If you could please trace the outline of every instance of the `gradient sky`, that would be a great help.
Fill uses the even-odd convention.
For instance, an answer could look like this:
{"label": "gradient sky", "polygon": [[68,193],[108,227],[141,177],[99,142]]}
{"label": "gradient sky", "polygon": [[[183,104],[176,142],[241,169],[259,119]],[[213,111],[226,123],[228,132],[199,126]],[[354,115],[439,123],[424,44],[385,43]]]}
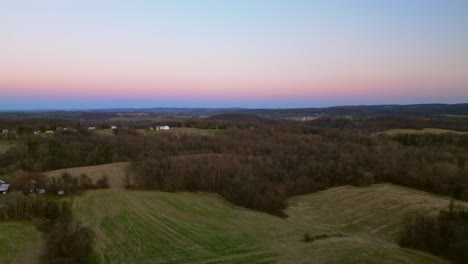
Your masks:
{"label": "gradient sky", "polygon": [[80,0],[0,1],[0,109],[57,109],[133,107],[297,107],[360,104],[461,103],[468,102],[468,0],[246,0],[134,0],[130,1]]}

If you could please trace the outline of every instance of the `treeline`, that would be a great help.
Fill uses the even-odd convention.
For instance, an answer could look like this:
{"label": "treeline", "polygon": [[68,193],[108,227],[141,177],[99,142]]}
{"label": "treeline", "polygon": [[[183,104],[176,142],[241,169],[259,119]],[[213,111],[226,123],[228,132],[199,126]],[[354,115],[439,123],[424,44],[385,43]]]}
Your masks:
{"label": "treeline", "polygon": [[[285,186],[269,178],[269,175],[262,174],[266,164],[261,161],[246,158],[230,156],[204,155],[175,158],[163,158],[155,160],[150,159],[133,163],[131,167],[131,178],[128,187],[132,187],[148,189],[156,189],[166,191],[194,191],[215,192],[220,194],[227,200],[235,204],[267,212],[278,215],[283,215],[284,201],[287,196]],[[317,190],[319,186],[314,186],[312,190]]]}
{"label": "treeline", "polygon": [[44,254],[41,258],[41,263],[67,263],[71,264],[76,263],[88,263],[91,257],[94,238],[94,232],[75,220],[72,213],[69,202],[65,201],[59,201],[47,200],[42,196],[33,194],[27,196],[21,193],[11,193],[7,195],[0,196],[0,221],[21,220],[30,220],[35,224],[38,230],[42,232],[46,240],[46,245]]}
{"label": "treeline", "polygon": [[401,234],[399,243],[401,246],[426,251],[435,255],[443,257],[457,263],[468,263],[468,209],[454,207],[453,201],[448,208],[441,210],[438,215],[433,216],[429,215],[409,215],[405,218],[403,230]]}
{"label": "treeline", "polygon": [[[254,130],[231,128],[221,135],[213,137],[185,136],[175,138],[175,147],[171,147],[172,140],[167,136],[164,148],[169,155],[160,155],[156,152],[149,153],[144,160],[137,161],[133,164],[131,176],[135,188],[150,188],[171,191],[185,190],[218,192],[231,202],[251,208],[280,215],[286,198],[335,186],[346,185],[364,186],[377,182],[389,182],[468,200],[468,169],[465,165],[467,156],[465,145],[460,143],[466,140],[468,136],[452,135],[452,140],[442,140],[443,144],[436,145],[431,138],[417,146],[405,145],[395,139],[347,131],[315,129],[295,127],[278,128],[272,127],[256,127]],[[194,155],[194,153],[212,153],[212,155]],[[154,145],[154,149],[161,149],[159,145]]]}
{"label": "treeline", "polygon": [[0,221],[9,221],[13,220],[30,221],[42,232],[46,241],[44,253],[41,259],[41,263],[50,264],[67,263],[71,264],[78,263],[89,263],[92,255],[92,249],[94,241],[94,232],[90,229],[84,226],[73,217],[70,201],[66,200],[61,200],[49,199],[44,195],[37,194],[37,188],[46,188],[48,193],[57,195],[58,190],[64,191],[66,195],[81,193],[84,189],[103,188],[108,188],[108,182],[107,177],[103,176],[94,183],[87,175],[83,174],[78,177],[74,177],[65,172],[56,178],[54,177],[48,178],[41,174],[35,173],[21,172],[16,175],[11,185],[11,192],[7,195],[0,196]]}
{"label": "treeline", "polygon": [[29,137],[24,140],[23,144],[11,149],[0,157],[0,167],[5,174],[18,170],[39,172],[71,167],[96,165],[119,161],[125,161],[137,156],[144,143],[144,138],[133,135],[121,135],[117,137],[109,137],[76,133],[78,134],[60,134],[53,137]]}
{"label": "treeline", "polygon": [[109,181],[106,175],[102,176],[94,182],[90,177],[83,173],[78,177],[73,176],[67,172],[63,172],[59,177],[48,177],[41,173],[27,172],[18,172],[9,179],[11,183],[10,191],[22,192],[24,194],[37,193],[39,189],[44,189],[48,193],[56,195],[59,191],[63,191],[67,195],[78,194],[88,189],[100,189],[109,187]]}
{"label": "treeline", "polygon": [[322,117],[312,121],[307,122],[307,124],[319,127],[326,128],[348,129],[366,132],[378,132],[393,129],[412,129],[437,128],[458,131],[468,131],[468,118],[465,116],[435,116],[429,117],[407,116],[402,116],[392,115],[384,116],[355,115],[353,116],[330,116]]}
{"label": "treeline", "polygon": [[123,131],[114,136],[102,136],[94,134],[62,134],[48,138],[37,137],[25,140],[24,145],[11,149],[0,157],[0,173],[7,174],[19,169],[37,172],[70,167],[85,166],[121,161],[135,161],[132,176],[134,187],[167,190],[195,190],[219,192],[230,201],[251,208],[278,214],[284,206],[284,200],[289,197],[339,185],[357,185],[362,186],[378,182],[389,182],[462,199],[468,200],[468,135],[421,135],[389,137],[355,130],[326,128],[291,122],[256,122],[252,120],[245,122],[222,120],[199,120],[182,123],[193,127],[224,128],[223,132],[210,135],[171,133],[157,133],[144,135]]}

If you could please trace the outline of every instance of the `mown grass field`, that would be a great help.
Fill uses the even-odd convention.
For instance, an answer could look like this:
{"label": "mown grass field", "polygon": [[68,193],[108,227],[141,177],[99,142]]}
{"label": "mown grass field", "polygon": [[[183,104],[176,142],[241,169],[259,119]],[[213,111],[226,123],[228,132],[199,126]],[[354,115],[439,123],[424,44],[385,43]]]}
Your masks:
{"label": "mown grass field", "polygon": [[[396,243],[403,213],[421,211],[434,212],[449,205],[449,199],[389,184],[380,184],[364,188],[352,187],[338,187],[308,195],[290,198],[286,212],[290,216],[285,219],[231,205],[215,194],[197,193],[167,193],[152,191],[132,191],[119,188],[115,185],[111,189],[90,191],[74,199],[73,209],[81,221],[95,230],[97,235],[93,263],[298,263],[447,263],[441,259],[422,252],[400,248]],[[302,240],[306,232],[312,236],[325,235],[330,236],[305,244]]]}
{"label": "mown grass field", "polygon": [[408,134],[443,134],[447,133],[464,134],[468,134],[468,132],[463,132],[451,130],[442,129],[434,128],[425,128],[420,130],[412,129],[393,129],[381,132],[378,133],[381,134],[386,134],[390,136],[394,136]]}
{"label": "mown grass field", "polygon": [[173,194],[154,192],[117,190],[91,191],[76,199],[73,208],[83,222],[93,227],[97,235],[96,253],[94,263],[268,263],[272,263],[275,259],[275,254],[266,244],[259,241],[252,235],[243,231],[241,227],[236,225],[239,215],[220,199],[212,195],[180,194]]}
{"label": "mown grass field", "polygon": [[6,264],[11,263],[19,263],[30,264],[38,263],[42,248],[43,242],[40,232],[36,230],[32,223],[22,222],[0,222],[0,263]]}

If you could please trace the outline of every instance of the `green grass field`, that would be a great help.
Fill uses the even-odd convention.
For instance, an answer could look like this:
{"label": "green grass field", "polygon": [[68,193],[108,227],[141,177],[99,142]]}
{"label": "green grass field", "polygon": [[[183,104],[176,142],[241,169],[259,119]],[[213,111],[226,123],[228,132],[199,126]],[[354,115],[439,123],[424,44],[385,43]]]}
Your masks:
{"label": "green grass field", "polygon": [[[290,216],[285,219],[231,205],[215,194],[197,193],[167,193],[152,191],[132,191],[123,189],[114,184],[112,189],[90,191],[74,199],[74,211],[82,222],[94,229],[97,235],[94,259],[94,263],[295,263],[446,263],[443,259],[421,252],[400,248],[396,243],[403,213],[421,211],[434,212],[448,205],[449,199],[410,189],[388,184],[381,184],[363,188],[351,187],[338,187],[308,195],[290,198],[286,212]],[[326,235],[330,237],[307,243],[301,241],[306,232],[313,236]],[[99,169],[110,169],[104,166]]]}
{"label": "green grass field", "polygon": [[41,248],[43,244],[40,232],[36,230],[34,226],[30,223],[24,222],[0,222],[0,263],[6,264],[11,263],[22,263],[29,264],[38,263],[39,257],[41,253]]}
{"label": "green grass field", "polygon": [[[235,206],[228,203],[216,194],[196,193],[166,193],[162,192],[126,190],[122,188],[124,171],[128,163],[115,163],[99,166],[65,169],[75,175],[85,172],[93,178],[105,174],[109,176],[111,189],[90,191],[74,198],[73,207],[78,218],[86,225],[95,230],[97,237],[95,248],[94,263],[292,263],[447,263],[441,259],[422,252],[401,248],[396,244],[403,214],[420,211],[435,213],[449,204],[450,199],[403,187],[387,184],[380,184],[362,188],[345,186],[289,199],[286,212],[289,217],[285,219]],[[313,236],[329,236],[309,243],[302,242],[305,232]],[[46,173],[50,175],[58,175],[65,170]],[[456,202],[461,205],[468,206],[465,202]]]}
{"label": "green grass field", "polygon": [[95,263],[248,263],[269,263],[274,262],[275,254],[269,247],[236,225],[240,215],[234,210],[230,210],[230,205],[211,195],[183,194],[172,194],[156,192],[132,191],[110,189],[101,191],[92,191],[75,199],[74,209],[81,221],[90,226],[96,231],[97,237]]}

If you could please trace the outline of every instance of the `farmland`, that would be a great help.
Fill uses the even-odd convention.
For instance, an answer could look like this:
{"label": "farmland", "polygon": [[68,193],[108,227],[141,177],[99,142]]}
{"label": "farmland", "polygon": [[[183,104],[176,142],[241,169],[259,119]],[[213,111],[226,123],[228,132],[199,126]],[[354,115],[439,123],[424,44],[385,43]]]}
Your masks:
{"label": "farmland", "polygon": [[16,145],[15,141],[4,140],[0,140],[0,155],[5,153],[10,149],[16,146]]}
{"label": "farmland", "polygon": [[[206,129],[186,127],[171,127],[170,130],[164,131],[159,131],[147,129],[142,129],[142,128],[134,130],[138,133],[142,135],[155,135],[158,133],[168,133],[178,135],[184,134],[191,135],[204,136],[211,135],[222,132],[224,130],[222,129]],[[115,136],[114,132],[110,129],[97,129],[93,132],[95,133],[102,136]]]}
{"label": "farmland", "polygon": [[[90,191],[74,199],[74,211],[82,222],[95,230],[97,237],[93,262],[98,263],[105,263],[111,260],[115,263],[139,262],[144,263],[319,263],[446,263],[442,259],[420,252],[401,248],[395,243],[398,234],[402,215],[407,212],[424,211],[433,212],[448,205],[448,199],[418,191],[389,184],[380,184],[361,188],[347,186],[334,188],[308,195],[294,197],[288,200],[287,218],[281,218],[231,205],[217,195],[204,193],[168,193],[152,191],[133,191],[122,189],[115,185],[109,190]],[[303,244],[302,239],[305,233],[315,236],[325,235],[325,238]],[[101,167],[94,170],[98,171],[106,167]]]}
{"label": "farmland", "polygon": [[105,175],[109,176],[109,183],[111,187],[118,188],[123,187],[123,185],[125,174],[125,170],[128,166],[128,162],[122,162],[118,163],[114,163],[102,165],[83,167],[56,170],[47,172],[46,175],[50,177],[59,177],[62,173],[67,172],[71,174],[72,176],[77,177],[81,174],[85,174],[89,177],[95,182],[99,178]]}
{"label": "farmland", "polygon": [[381,132],[379,133],[382,134],[386,134],[390,136],[394,136],[408,134],[417,134],[415,135],[422,134],[444,134],[448,133],[461,134],[468,134],[468,132],[463,132],[451,130],[434,128],[425,128],[420,130],[414,129],[393,129]]}
{"label": "farmland", "polygon": [[20,222],[2,222],[0,225],[0,255],[1,257],[0,262],[5,264],[12,263],[25,263],[23,264],[37,263],[41,252],[42,243],[41,234],[32,224]]}
{"label": "farmland", "polygon": [[[15,220],[37,226],[46,247],[29,250],[30,246],[12,240],[25,254],[8,250],[10,262],[20,262],[38,251],[50,264],[66,260],[82,263],[373,263],[446,263],[444,258],[455,261],[464,249],[460,234],[467,229],[448,218],[452,236],[444,241],[445,236],[436,232],[442,228],[423,224],[413,228],[409,219],[418,211],[429,221],[447,208],[451,199],[457,199],[456,204],[466,206],[468,199],[467,136],[453,131],[462,131],[461,126],[445,126],[441,129],[408,130],[409,128],[438,127],[418,123],[414,126],[395,126],[395,119],[383,119],[382,124],[370,128],[363,117],[340,123],[342,119],[331,119],[330,127],[354,125],[353,129],[337,130],[312,124],[263,119],[243,114],[229,114],[198,120],[167,123],[172,129],[159,131],[148,129],[155,123],[123,124],[115,131],[100,129],[89,131],[86,127],[104,128],[109,126],[98,122],[64,125],[58,121],[49,127],[57,127],[56,133],[45,136],[30,135],[36,128],[17,127],[18,133],[9,135],[7,140],[17,145],[0,157],[2,179],[11,184],[11,199],[3,199],[1,216],[5,223]],[[17,236],[6,233],[3,243],[9,242],[8,237],[24,237],[33,242],[28,232],[35,229],[19,229]],[[21,190],[29,194],[34,180],[36,189],[45,190],[45,197],[20,194]],[[388,131],[396,136],[378,136],[375,131]],[[413,236],[408,233],[414,229],[423,235]],[[427,240],[431,247],[419,246]],[[399,135],[403,133],[422,133],[415,135]],[[62,190],[66,198],[58,197]],[[394,132],[390,128],[402,128]]]}

